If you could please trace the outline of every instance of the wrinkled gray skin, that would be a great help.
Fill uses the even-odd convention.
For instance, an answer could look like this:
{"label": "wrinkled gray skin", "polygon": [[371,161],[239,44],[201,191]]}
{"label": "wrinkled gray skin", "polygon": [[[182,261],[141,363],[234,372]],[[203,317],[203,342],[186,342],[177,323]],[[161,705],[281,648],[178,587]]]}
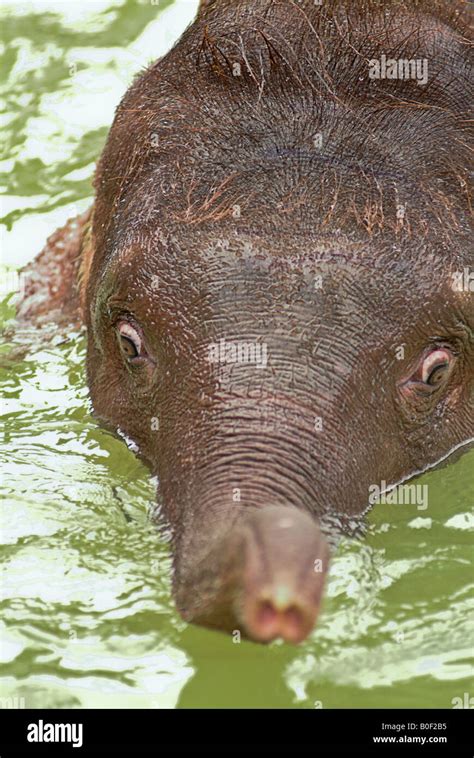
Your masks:
{"label": "wrinkled gray skin", "polygon": [[[223,1],[209,4],[173,50],[136,80],[120,105],[97,172],[92,232],[83,254],[84,311],[89,335],[87,365],[91,396],[97,416],[135,441],[159,482],[159,500],[173,529],[174,590],[177,606],[185,619],[267,641],[279,636],[295,643],[309,634],[318,613],[329,559],[328,538],[332,515],[348,520],[367,510],[370,486],[386,481],[390,486],[434,465],[474,437],[474,307],[472,290],[453,288],[453,275],[473,265],[466,186],[468,132],[465,118],[468,50],[451,3],[386,2],[384,18],[373,3],[335,1],[325,13],[311,2]],[[404,57],[427,56],[431,79],[425,88],[412,81],[368,81],[366,60],[394,50]],[[210,363],[209,346],[222,340],[265,343],[268,365]],[[142,339],[139,355],[131,358],[123,323]]]}

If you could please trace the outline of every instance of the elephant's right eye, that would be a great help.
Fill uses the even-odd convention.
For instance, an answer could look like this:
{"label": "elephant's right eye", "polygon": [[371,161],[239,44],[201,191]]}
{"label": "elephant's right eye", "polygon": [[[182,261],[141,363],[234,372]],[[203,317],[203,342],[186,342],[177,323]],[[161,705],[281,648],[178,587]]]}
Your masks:
{"label": "elephant's right eye", "polygon": [[116,326],[117,333],[122,354],[128,362],[136,362],[138,359],[147,357],[147,353],[144,347],[142,337],[138,329],[133,326],[128,321],[122,320]]}

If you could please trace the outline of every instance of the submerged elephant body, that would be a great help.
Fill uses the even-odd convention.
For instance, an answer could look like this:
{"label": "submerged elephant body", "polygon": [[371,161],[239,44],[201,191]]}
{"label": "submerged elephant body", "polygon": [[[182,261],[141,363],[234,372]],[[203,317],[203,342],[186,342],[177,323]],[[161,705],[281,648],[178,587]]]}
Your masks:
{"label": "submerged elephant body", "polygon": [[[219,0],[203,3],[197,19],[167,56],[136,79],[120,104],[97,170],[94,212],[82,219],[82,252],[70,244],[64,255],[73,274],[58,281],[59,298],[71,302],[69,315],[82,312],[88,333],[87,374],[95,412],[103,422],[132,438],[159,481],[160,501],[173,531],[174,595],[183,618],[226,630],[238,629],[253,639],[300,641],[311,631],[319,609],[328,565],[331,519],[336,513],[342,522],[367,510],[371,488],[381,482],[394,485],[434,465],[472,439],[474,426],[474,302],[470,286],[454,286],[473,264],[468,191],[469,140],[466,95],[472,83],[463,3],[335,0],[331,3]],[[388,76],[387,60],[427,61],[427,67],[396,67],[397,78]],[[33,283],[19,312],[25,318],[36,308]]]}

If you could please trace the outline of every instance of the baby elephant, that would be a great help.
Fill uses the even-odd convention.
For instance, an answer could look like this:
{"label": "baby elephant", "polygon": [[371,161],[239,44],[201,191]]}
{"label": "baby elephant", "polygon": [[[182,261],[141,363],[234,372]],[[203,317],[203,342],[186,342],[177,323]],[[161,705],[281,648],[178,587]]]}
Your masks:
{"label": "baby elephant", "polygon": [[87,375],[95,413],[102,422],[133,440],[159,482],[158,498],[173,533],[174,597],[184,619],[265,642],[278,638],[298,643],[312,631],[321,606],[332,538],[367,510],[374,487],[385,490],[435,465],[474,437],[474,346],[473,253],[469,209],[472,85],[466,4],[449,0],[298,0],[208,0],[174,48],[137,78],[120,104],[96,173],[94,208],[56,233],[32,267],[19,318],[38,322],[85,322],[88,336]]}

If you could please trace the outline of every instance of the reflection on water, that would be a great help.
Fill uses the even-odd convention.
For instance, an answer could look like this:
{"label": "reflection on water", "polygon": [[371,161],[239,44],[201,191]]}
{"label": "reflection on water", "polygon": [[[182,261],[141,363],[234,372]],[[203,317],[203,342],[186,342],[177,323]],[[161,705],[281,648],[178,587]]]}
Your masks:
{"label": "reflection on water", "polygon": [[[76,332],[46,344],[30,335],[16,333],[0,355],[5,417],[0,448],[3,462],[1,641],[3,697],[24,697],[26,706],[147,707],[377,707],[428,706],[451,707],[451,699],[472,689],[469,613],[473,517],[468,511],[474,501],[473,450],[453,464],[419,479],[430,487],[429,509],[420,513],[415,506],[376,506],[369,518],[369,531],[365,539],[343,540],[338,549],[319,626],[311,639],[297,649],[277,643],[269,647],[235,642],[223,635],[185,625],[177,615],[170,599],[170,559],[165,535],[157,533],[146,517],[155,492],[147,472],[123,442],[98,427],[91,417],[84,377],[85,336]],[[196,4],[191,2],[106,2],[10,4],[3,28],[7,44],[3,59],[8,94],[3,212],[5,264],[13,270],[31,259],[57,225],[90,206],[92,173],[116,105],[136,71],[163,53],[192,18]],[[3,303],[2,322],[12,318],[13,306]]]}

